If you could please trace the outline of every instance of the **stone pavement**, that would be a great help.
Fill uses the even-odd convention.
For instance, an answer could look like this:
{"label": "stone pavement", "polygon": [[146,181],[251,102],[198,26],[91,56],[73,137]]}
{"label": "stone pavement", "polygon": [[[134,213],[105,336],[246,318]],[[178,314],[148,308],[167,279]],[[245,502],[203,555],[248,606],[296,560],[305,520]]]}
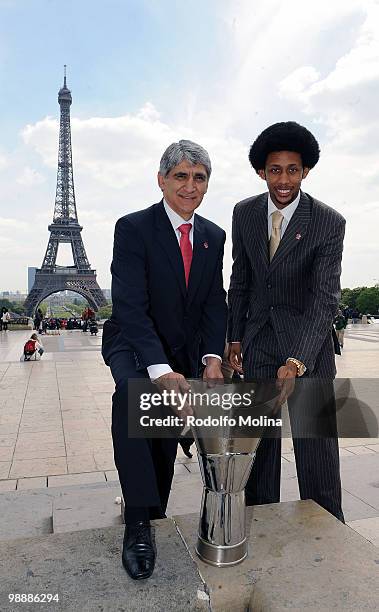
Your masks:
{"label": "stone pavement", "polygon": [[[120,562],[120,549],[122,545],[123,527],[111,527],[29,538],[3,542],[0,551],[0,612],[13,612],[17,611],[34,612],[41,609],[53,612],[209,612],[208,597],[204,589],[204,584],[178,533],[173,521],[166,519],[160,521],[155,531],[158,554],[154,574],[149,580],[135,581],[128,578]],[[44,603],[28,601],[26,594],[38,597],[40,601],[45,597]],[[10,601],[11,594],[18,594],[19,602]],[[49,603],[47,597],[56,599]],[[24,599],[19,601],[23,593]]]}
{"label": "stone pavement", "polygon": [[127,576],[120,562],[123,526],[115,526],[31,537],[3,542],[0,548],[0,608],[2,612],[35,611],[43,598],[56,598],[43,607],[54,612],[128,612],[281,612],[288,610],[315,612],[354,612],[358,610],[377,611],[379,604],[379,587],[377,579],[378,549],[312,501],[308,500],[252,507],[247,509],[248,556],[243,563],[230,567],[218,568],[203,563],[197,556],[194,549],[197,537],[198,513],[182,515],[153,522],[158,552],[155,571],[149,580],[135,582]]}
{"label": "stone pavement", "polygon": [[220,569],[207,564],[197,558],[195,551],[198,527],[198,514],[174,516],[179,531],[196,563],[210,598],[211,609],[220,612],[282,612],[289,610],[300,612],[355,612],[359,610],[379,610],[379,584],[377,579],[378,553],[377,548],[351,529],[347,527],[311,500],[249,507],[247,511],[248,555],[244,562],[237,565]]}
{"label": "stone pavement", "polygon": [[[62,331],[60,336],[44,336],[43,341],[46,351],[41,361],[24,363],[19,361],[23,345],[30,333],[23,331],[0,332],[0,492],[42,490],[76,485],[118,483],[114,464],[110,431],[112,380],[109,369],[104,365],[100,354],[101,336],[92,336],[76,331]],[[343,505],[346,519],[351,527],[375,544],[379,545],[379,439],[349,439],[340,439],[341,469],[343,488]],[[379,366],[379,323],[370,326],[356,325],[347,329],[344,354],[337,358],[338,375],[343,378],[376,378]],[[179,449],[169,507],[170,516],[199,511],[201,482],[197,459],[188,460]],[[283,440],[282,473],[282,501],[291,501],[299,498],[293,452],[291,440]]]}

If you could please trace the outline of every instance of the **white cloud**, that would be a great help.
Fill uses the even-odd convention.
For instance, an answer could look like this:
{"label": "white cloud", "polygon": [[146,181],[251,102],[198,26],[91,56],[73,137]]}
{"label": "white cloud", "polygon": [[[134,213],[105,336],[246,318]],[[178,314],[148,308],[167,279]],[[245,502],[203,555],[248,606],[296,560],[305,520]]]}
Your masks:
{"label": "white cloud", "polygon": [[[263,3],[253,3],[249,0],[240,0],[231,4],[226,18],[234,44],[233,49],[231,77],[225,88],[226,105],[229,111],[224,118],[223,123],[229,126],[238,123],[256,133],[267,123],[282,120],[295,110],[291,104],[285,104],[277,98],[281,82],[288,76],[305,67],[314,68],[314,74],[321,74],[336,57],[336,62],[345,51],[350,29],[354,29],[364,19],[365,11],[363,4],[360,0],[342,0],[310,2],[305,4],[303,0],[290,0],[284,3],[280,0],[267,0]],[[336,30],[341,34],[336,39],[335,34]],[[309,86],[307,82],[303,80],[304,86]],[[348,26],[341,32],[344,25]]]}
{"label": "white cloud", "polygon": [[31,186],[41,184],[45,182],[45,177],[40,173],[36,170],[27,166],[23,170],[19,177],[16,179],[19,184],[27,186]]}
{"label": "white cloud", "polygon": [[2,262],[0,290],[26,290],[27,282],[27,266],[34,261],[40,261],[44,255],[41,252],[41,243],[38,237],[38,233],[34,230],[35,226],[27,220],[8,217],[0,217],[0,261]]}
{"label": "white cloud", "polygon": [[280,96],[294,101],[298,101],[303,98],[306,103],[308,96],[308,87],[319,79],[320,73],[312,66],[303,66],[296,69],[279,83],[278,92]]}
{"label": "white cloud", "polygon": [[57,135],[59,132],[59,121],[50,117],[47,117],[33,124],[28,124],[21,132],[21,137],[26,145],[31,145],[33,142],[33,147],[42,158],[45,164],[51,167],[56,167],[57,161]]}
{"label": "white cloud", "polygon": [[0,171],[5,168],[6,168],[8,164],[8,160],[6,156],[0,153]]}
{"label": "white cloud", "polygon": [[0,217],[0,227],[1,229],[6,231],[9,229],[26,229],[29,227],[28,226],[27,222],[18,220],[19,219]]}
{"label": "white cloud", "polygon": [[338,57],[327,73],[322,76],[315,66],[311,65],[298,67],[279,82],[279,95],[293,103],[301,110],[327,128],[329,140],[342,149],[359,150],[363,142],[366,148],[377,142],[376,136],[379,132],[379,120],[377,110],[377,102],[379,95],[379,3],[369,0],[365,5],[365,16],[357,32],[351,48]]}
{"label": "white cloud", "polygon": [[367,15],[354,46],[348,53],[340,58],[336,63],[335,69],[323,80],[313,85],[310,91],[310,96],[317,94],[325,90],[336,91],[342,90],[354,86],[362,86],[363,84],[377,80],[379,76],[379,5],[375,2],[367,1]]}

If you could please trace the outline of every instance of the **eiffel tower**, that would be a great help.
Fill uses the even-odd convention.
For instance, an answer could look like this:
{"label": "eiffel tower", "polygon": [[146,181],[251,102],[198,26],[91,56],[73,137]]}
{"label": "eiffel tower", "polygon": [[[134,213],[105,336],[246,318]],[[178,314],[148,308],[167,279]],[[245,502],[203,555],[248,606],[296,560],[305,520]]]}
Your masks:
{"label": "eiffel tower", "polygon": [[[50,235],[46,251],[41,268],[36,270],[35,282],[25,301],[25,311],[28,316],[32,316],[40,303],[48,296],[59,291],[70,290],[83,296],[95,312],[100,307],[108,304],[97,282],[96,271],[91,269],[85,250],[81,235],[82,228],[79,224],[77,214],[73,176],[70,117],[70,108],[72,101],[71,91],[66,86],[66,65],[64,71],[64,83],[58,94],[58,102],[60,106],[60,122],[57,182],[53,223],[48,226]],[[74,266],[58,266],[56,262],[59,243],[71,243]]]}

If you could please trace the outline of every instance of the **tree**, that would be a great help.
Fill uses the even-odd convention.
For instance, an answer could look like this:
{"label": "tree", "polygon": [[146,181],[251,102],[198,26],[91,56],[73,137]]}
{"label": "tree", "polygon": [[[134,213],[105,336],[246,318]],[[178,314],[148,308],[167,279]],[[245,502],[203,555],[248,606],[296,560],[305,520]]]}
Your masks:
{"label": "tree", "polygon": [[97,316],[102,319],[104,318],[108,318],[111,316],[112,312],[112,304],[109,304],[105,306],[100,308],[97,313]]}
{"label": "tree", "polygon": [[45,302],[41,302],[38,307],[39,308],[40,308],[44,316],[46,316],[47,310],[47,303]]}
{"label": "tree", "polygon": [[379,314],[379,285],[374,287],[364,288],[360,293],[356,301],[356,305],[359,311],[363,314]]}
{"label": "tree", "polygon": [[74,300],[72,303],[68,302],[65,303],[65,306],[71,313],[75,313],[75,315],[81,315],[83,308],[83,306],[76,303],[75,300],[77,298],[74,298]]}
{"label": "tree", "polygon": [[24,314],[24,307],[23,303],[15,302],[13,302],[5,298],[1,298],[0,301],[0,311],[2,307],[3,307],[7,308],[9,312],[11,312],[22,315]]}
{"label": "tree", "polygon": [[1,298],[0,301],[0,309],[3,307],[7,308],[8,310],[12,310],[13,304],[13,303],[9,301],[9,300],[5,298]]}
{"label": "tree", "polygon": [[22,303],[15,302],[11,303],[11,306],[9,310],[15,313],[20,315],[24,315],[25,311],[24,308],[23,303]]}
{"label": "tree", "polygon": [[348,288],[344,288],[341,292],[341,303],[345,306],[355,309],[356,308],[360,309],[357,304],[357,300],[359,296],[363,290],[368,289],[365,287],[357,287],[352,289]]}

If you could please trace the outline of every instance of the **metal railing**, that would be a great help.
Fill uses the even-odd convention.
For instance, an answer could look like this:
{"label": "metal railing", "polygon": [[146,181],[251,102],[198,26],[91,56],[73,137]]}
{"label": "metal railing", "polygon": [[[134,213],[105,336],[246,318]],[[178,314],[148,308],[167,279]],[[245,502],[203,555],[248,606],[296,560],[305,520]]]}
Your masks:
{"label": "metal railing", "polygon": [[51,274],[74,275],[95,275],[97,271],[88,269],[66,268],[55,267],[51,268],[47,268],[39,270],[36,274],[36,276],[47,274]]}

